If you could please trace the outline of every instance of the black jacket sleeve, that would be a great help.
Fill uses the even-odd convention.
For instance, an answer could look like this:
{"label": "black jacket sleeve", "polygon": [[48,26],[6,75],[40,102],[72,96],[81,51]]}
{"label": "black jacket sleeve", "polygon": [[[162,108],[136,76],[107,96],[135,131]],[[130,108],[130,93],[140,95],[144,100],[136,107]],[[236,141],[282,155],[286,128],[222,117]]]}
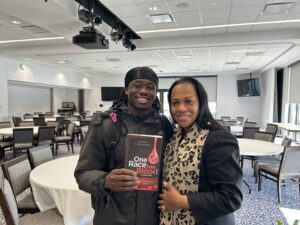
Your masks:
{"label": "black jacket sleeve", "polygon": [[100,124],[92,124],[87,133],[87,135],[81,149],[80,156],[74,173],[75,177],[80,189],[91,194],[95,196],[99,196],[103,193],[107,193],[104,187],[104,179],[107,174],[106,169],[107,165],[106,160],[106,153],[104,143],[105,135],[105,123]]}
{"label": "black jacket sleeve", "polygon": [[[210,132],[206,140],[201,157],[199,185],[199,191],[200,192],[188,195],[188,200],[192,213],[196,220],[196,225],[209,224],[231,224],[226,222],[231,220],[226,217],[241,207],[242,197],[241,187],[242,179],[242,171],[239,165],[239,149],[237,140],[228,132],[224,129],[217,129]],[[209,221],[218,220],[219,222],[222,216],[223,218],[223,223],[209,223]]]}

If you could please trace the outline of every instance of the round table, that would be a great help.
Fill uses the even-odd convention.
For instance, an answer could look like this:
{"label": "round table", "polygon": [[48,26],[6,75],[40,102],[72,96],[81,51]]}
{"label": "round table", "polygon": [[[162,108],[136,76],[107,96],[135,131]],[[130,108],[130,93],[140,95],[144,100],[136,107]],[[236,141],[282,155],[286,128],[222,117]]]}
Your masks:
{"label": "round table", "polygon": [[[254,139],[238,138],[238,142],[241,156],[261,156],[276,155],[281,153],[284,149],[285,148],[281,145],[270,142],[259,140]],[[249,184],[243,179],[243,181],[248,188],[249,190],[249,195],[251,192],[251,188]]]}
{"label": "round table", "polygon": [[0,134],[3,135],[13,135],[13,129],[17,129],[28,128],[33,128],[34,135],[37,135],[38,133],[39,127],[37,126],[27,126],[23,127],[17,127],[1,128],[0,130]]}
{"label": "round table", "polygon": [[78,155],[56,159],[49,161],[33,169],[30,175],[30,180],[34,196],[36,203],[41,211],[56,207],[63,217],[65,225],[83,225],[92,224],[92,222],[94,211],[91,207],[91,198],[89,194],[78,189],[78,186],[74,177],[74,172],[78,159]]}
{"label": "round table", "polygon": [[241,156],[259,156],[276,155],[281,153],[282,151],[283,153],[284,148],[282,145],[276,144],[272,142],[270,142],[259,140],[254,139],[238,138],[238,142]]}

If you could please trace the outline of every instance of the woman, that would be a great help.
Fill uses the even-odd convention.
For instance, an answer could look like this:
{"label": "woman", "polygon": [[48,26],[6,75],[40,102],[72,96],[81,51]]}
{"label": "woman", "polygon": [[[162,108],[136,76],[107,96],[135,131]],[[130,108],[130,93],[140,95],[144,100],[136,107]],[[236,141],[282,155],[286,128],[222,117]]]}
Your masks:
{"label": "woman", "polygon": [[165,151],[163,174],[164,186],[164,191],[160,196],[158,203],[161,213],[161,220],[160,225],[175,225],[179,224],[200,225],[234,225],[234,219],[233,212],[240,208],[242,200],[241,186],[242,178],[242,171],[239,165],[239,149],[237,141],[229,132],[218,124],[214,119],[208,107],[208,101],[206,92],[202,85],[195,79],[190,77],[185,77],[173,83],[168,93],[168,99],[172,118],[179,126],[177,131],[173,136]]}

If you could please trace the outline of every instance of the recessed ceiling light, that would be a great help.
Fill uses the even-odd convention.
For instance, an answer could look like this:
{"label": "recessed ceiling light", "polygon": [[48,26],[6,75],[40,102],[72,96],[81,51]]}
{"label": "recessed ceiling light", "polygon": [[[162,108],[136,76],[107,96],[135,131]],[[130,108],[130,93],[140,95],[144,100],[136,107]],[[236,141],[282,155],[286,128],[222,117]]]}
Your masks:
{"label": "recessed ceiling light", "polygon": [[149,11],[153,12],[158,11],[158,7],[154,6],[150,7],[149,6]]}
{"label": "recessed ceiling light", "polygon": [[151,19],[153,24],[168,23],[172,23],[173,21],[173,19],[171,15],[169,14],[153,14],[155,15],[150,15],[150,19]]}
{"label": "recessed ceiling light", "polygon": [[267,4],[264,9],[263,12],[264,16],[266,14],[283,14],[288,12],[293,5],[293,3],[291,2],[288,2],[284,3],[275,3]]}
{"label": "recessed ceiling light", "polygon": [[176,3],[176,7],[180,9],[185,9],[189,8],[189,4],[185,2],[181,2],[177,4]]}
{"label": "recessed ceiling light", "polygon": [[68,64],[72,62],[69,61],[64,59],[62,60],[57,60],[56,62],[60,64]]}
{"label": "recessed ceiling light", "polygon": [[190,59],[193,57],[190,55],[181,55],[177,56],[179,59]]}
{"label": "recessed ceiling light", "polygon": [[16,20],[12,20],[11,23],[17,25],[21,24],[21,22]]}

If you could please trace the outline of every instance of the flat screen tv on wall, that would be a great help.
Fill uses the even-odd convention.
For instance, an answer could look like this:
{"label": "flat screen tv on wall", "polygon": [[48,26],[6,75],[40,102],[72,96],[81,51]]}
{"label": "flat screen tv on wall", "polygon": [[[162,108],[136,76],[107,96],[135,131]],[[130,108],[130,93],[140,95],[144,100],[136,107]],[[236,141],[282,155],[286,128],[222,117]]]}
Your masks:
{"label": "flat screen tv on wall", "polygon": [[124,88],[122,87],[101,87],[101,95],[102,101],[113,101],[118,98],[119,98]]}
{"label": "flat screen tv on wall", "polygon": [[249,79],[237,80],[237,84],[238,94],[239,97],[247,97],[256,96],[260,96],[260,87],[259,78],[253,78]]}

